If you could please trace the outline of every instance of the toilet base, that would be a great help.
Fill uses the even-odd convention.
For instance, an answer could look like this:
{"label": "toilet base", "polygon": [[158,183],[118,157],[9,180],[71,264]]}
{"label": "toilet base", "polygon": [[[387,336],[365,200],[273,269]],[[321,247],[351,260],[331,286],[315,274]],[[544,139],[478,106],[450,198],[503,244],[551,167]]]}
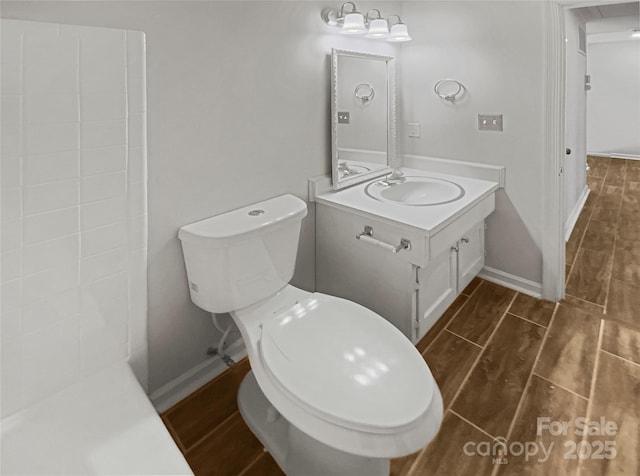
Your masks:
{"label": "toilet base", "polygon": [[316,440],[289,423],[283,416],[278,413],[263,394],[252,372],[249,372],[242,381],[238,393],[238,408],[245,422],[285,473],[289,476],[331,476],[344,475],[354,476],[358,475],[377,476],[388,475],[390,462],[388,458],[372,458],[355,455],[341,451]]}

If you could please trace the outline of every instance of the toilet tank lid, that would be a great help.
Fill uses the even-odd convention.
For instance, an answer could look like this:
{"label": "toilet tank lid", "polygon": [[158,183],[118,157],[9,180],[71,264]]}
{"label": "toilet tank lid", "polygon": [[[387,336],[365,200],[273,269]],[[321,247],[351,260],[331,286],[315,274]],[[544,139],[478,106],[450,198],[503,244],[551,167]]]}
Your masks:
{"label": "toilet tank lid", "polygon": [[181,240],[187,239],[191,237],[198,238],[223,239],[235,237],[258,231],[261,229],[294,219],[300,220],[307,215],[307,207],[305,202],[294,195],[286,194],[221,214],[181,227],[178,235]]}

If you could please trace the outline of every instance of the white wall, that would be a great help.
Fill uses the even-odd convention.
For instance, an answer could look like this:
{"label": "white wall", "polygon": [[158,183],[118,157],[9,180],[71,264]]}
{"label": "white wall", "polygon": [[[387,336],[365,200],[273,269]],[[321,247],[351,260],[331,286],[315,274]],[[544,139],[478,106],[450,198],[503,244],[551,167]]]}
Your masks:
{"label": "white wall", "polygon": [[566,9],[565,14],[566,63],[565,116],[565,147],[571,149],[571,154],[565,155],[564,174],[564,203],[565,237],[575,223],[575,212],[584,193],[586,185],[586,110],[587,93],[585,89],[586,59],[586,54],[579,51],[579,28],[586,30],[585,21],[578,10]]}
{"label": "white wall", "polygon": [[[405,2],[403,8],[403,16],[411,27],[412,42],[403,47],[400,61],[402,70],[400,90],[402,115],[399,131],[399,147],[406,153],[506,166],[506,188],[497,195],[496,211],[488,218],[486,244],[488,253],[486,263],[489,267],[538,283],[542,280],[542,216],[543,127],[544,71],[543,2],[528,2],[443,1],[439,2]],[[438,97],[433,90],[434,84],[445,77],[460,80],[467,89],[466,95],[453,104]],[[504,114],[504,132],[485,132],[477,130],[477,118],[479,114]],[[406,125],[409,121],[422,124],[422,138],[407,138]]]}
{"label": "white wall", "polygon": [[[388,43],[349,38],[331,33],[319,16],[323,7],[340,5],[333,2],[112,2],[3,1],[2,16],[114,27],[145,31],[147,42],[149,180],[149,388],[151,392],[204,360],[207,347],[218,340],[208,314],[191,304],[177,231],[181,225],[286,192],[306,198],[307,178],[330,172],[329,81],[331,48],[349,49],[393,56],[396,48]],[[307,289],[314,289],[315,217],[312,209],[304,222],[294,284]],[[385,15],[399,12],[398,2],[358,2],[359,8],[380,8]]]}
{"label": "white wall", "polygon": [[587,95],[587,149],[590,154],[605,154],[629,156],[640,158],[640,39],[631,39],[624,41],[588,42],[588,72],[591,76],[592,88]]}
{"label": "white wall", "polygon": [[2,180],[2,282],[1,299],[2,371],[2,416],[8,415],[108,365],[131,357],[139,379],[146,383],[146,217],[144,119],[144,35],[139,32],[1,20],[2,66],[1,102],[2,110],[2,155],[0,160]]}

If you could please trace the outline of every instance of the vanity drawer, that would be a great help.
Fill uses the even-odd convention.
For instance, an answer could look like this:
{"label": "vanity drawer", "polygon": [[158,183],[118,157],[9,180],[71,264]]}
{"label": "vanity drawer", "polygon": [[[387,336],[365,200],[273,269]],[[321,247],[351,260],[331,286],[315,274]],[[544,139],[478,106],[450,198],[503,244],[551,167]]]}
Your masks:
{"label": "vanity drawer", "polygon": [[350,249],[350,253],[355,253],[365,259],[375,259],[381,256],[394,260],[424,266],[428,260],[427,251],[427,238],[424,232],[359,215],[343,211],[336,208],[318,204],[317,213],[317,233],[330,233],[334,241],[339,238],[342,247]]}

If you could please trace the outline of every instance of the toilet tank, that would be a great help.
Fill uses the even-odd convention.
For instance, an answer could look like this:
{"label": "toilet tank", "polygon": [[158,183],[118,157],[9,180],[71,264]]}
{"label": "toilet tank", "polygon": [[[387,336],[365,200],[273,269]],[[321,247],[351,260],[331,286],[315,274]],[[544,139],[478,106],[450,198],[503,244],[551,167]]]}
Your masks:
{"label": "toilet tank", "polygon": [[302,220],[307,214],[306,202],[292,195],[284,195],[228,212],[184,226],[179,231],[186,267],[191,299],[196,305],[210,312],[219,313],[240,309],[257,302],[277,292],[287,284],[293,277]]}

